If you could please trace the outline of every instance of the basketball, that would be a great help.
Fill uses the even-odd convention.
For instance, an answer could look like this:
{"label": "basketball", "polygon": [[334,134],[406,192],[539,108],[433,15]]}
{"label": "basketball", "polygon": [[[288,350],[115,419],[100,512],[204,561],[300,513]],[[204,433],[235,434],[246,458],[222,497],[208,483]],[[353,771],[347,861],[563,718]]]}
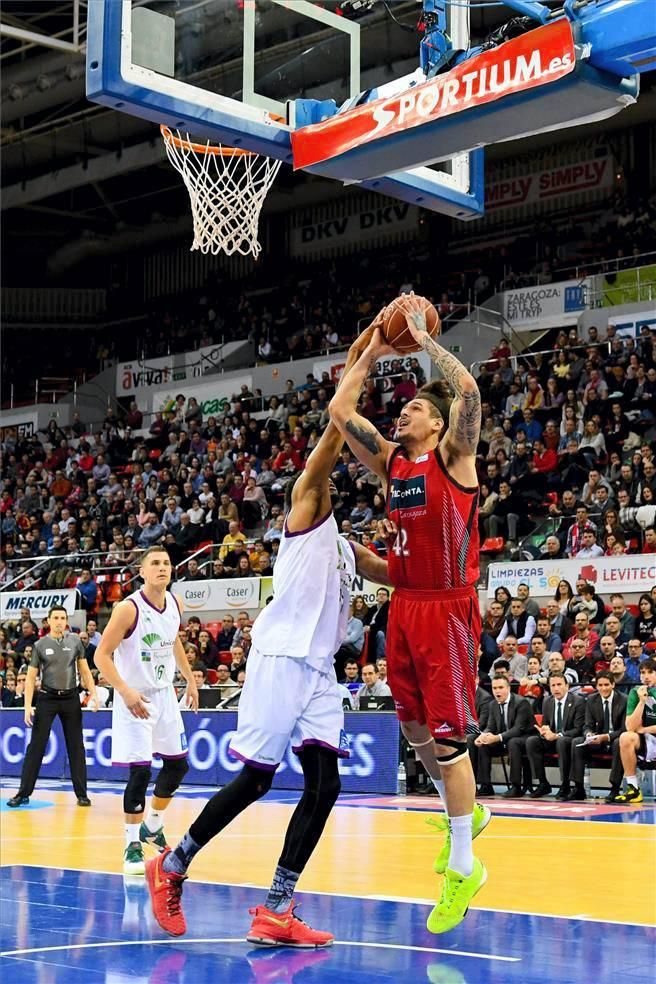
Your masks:
{"label": "basketball", "polygon": [[[413,338],[408,328],[405,311],[405,300],[408,295],[402,295],[393,300],[386,308],[383,315],[383,334],[386,341],[400,354],[407,354],[420,351],[420,347]],[[425,313],[427,330],[432,338],[440,332],[440,320],[436,309],[428,299],[419,296],[415,298],[422,303]]]}

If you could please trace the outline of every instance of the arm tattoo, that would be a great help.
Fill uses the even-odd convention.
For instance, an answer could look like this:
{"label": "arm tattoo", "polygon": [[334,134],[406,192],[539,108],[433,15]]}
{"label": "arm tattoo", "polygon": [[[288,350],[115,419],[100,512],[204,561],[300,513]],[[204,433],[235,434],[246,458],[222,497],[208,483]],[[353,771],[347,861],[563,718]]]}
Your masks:
{"label": "arm tattoo", "polygon": [[358,424],[350,419],[346,421],[345,430],[350,434],[367,450],[374,455],[379,454],[381,449],[376,431]]}
{"label": "arm tattoo", "polygon": [[465,379],[471,375],[462,363],[426,334],[422,339],[422,346],[440,370],[456,394],[456,399],[452,404],[449,422],[449,430],[453,439],[451,443],[457,448],[463,449],[465,454],[475,454],[480,434],[481,418],[481,402],[479,388],[464,385]]}

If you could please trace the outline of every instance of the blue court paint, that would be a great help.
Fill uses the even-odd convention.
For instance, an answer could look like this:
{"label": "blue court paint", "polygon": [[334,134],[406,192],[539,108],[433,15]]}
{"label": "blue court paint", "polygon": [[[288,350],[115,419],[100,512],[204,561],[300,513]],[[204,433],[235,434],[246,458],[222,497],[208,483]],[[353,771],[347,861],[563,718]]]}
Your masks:
{"label": "blue court paint", "polygon": [[53,807],[54,803],[50,801],[30,798],[30,803],[14,808],[7,806],[7,798],[0,799],[0,813],[15,813],[19,811],[32,810],[38,810]]}
{"label": "blue court paint", "polygon": [[424,928],[429,906],[334,896],[298,896],[302,914],[311,924],[334,931],[338,943],[328,951],[257,950],[242,941],[250,923],[248,908],[262,901],[262,890],[189,882],[184,897],[189,934],[181,940],[171,940],[152,922],[145,883],[115,875],[12,865],[0,870],[3,903],[1,944],[6,977],[13,984],[67,984],[77,979],[104,984],[127,982],[154,984],[283,984],[380,984],[384,982],[451,984],[608,984],[625,978],[628,959],[632,984],[652,984],[656,932],[641,926],[605,924],[587,921],[472,910],[460,927],[446,936],[434,937]]}

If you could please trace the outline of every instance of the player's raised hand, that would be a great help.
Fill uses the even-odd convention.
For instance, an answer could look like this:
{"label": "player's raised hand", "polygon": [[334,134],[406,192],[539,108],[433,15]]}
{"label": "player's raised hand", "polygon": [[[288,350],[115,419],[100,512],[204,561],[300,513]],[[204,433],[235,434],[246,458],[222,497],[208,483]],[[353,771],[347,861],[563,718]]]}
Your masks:
{"label": "player's raised hand", "polygon": [[421,343],[422,335],[427,332],[426,316],[424,303],[412,291],[399,299],[398,303],[402,300],[402,305],[409,331],[416,342]]}
{"label": "player's raised hand", "polygon": [[151,701],[134,688],[128,688],[120,694],[129,711],[135,718],[144,719],[149,719],[149,710],[147,706]]}

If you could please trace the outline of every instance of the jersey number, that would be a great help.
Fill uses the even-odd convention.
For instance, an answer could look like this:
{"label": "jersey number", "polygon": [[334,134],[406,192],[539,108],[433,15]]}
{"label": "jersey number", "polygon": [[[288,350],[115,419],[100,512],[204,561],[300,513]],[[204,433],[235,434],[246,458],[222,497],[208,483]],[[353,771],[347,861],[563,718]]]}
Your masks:
{"label": "jersey number", "polygon": [[163,663],[161,663],[157,665],[156,670],[156,677],[159,682],[161,680],[164,673],[165,668]]}
{"label": "jersey number", "polygon": [[398,557],[403,556],[409,556],[410,552],[407,546],[408,535],[405,529],[399,530],[393,547],[393,551]]}

